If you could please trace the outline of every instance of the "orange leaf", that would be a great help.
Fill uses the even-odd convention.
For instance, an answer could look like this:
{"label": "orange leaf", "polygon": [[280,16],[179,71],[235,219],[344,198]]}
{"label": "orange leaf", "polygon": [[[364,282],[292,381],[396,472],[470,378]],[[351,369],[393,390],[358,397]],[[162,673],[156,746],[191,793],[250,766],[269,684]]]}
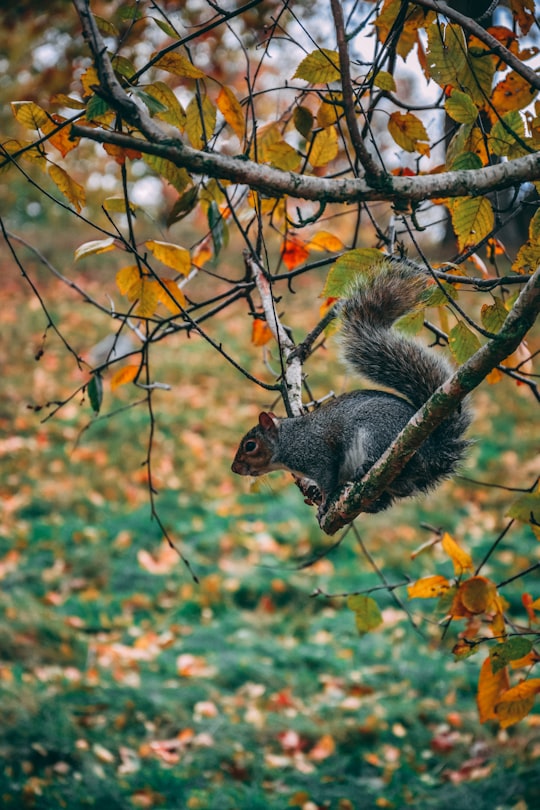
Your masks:
{"label": "orange leaf", "polygon": [[494,583],[482,576],[475,576],[464,582],[459,586],[458,593],[463,605],[470,613],[475,614],[485,613],[495,606],[496,591],[496,587]]}
{"label": "orange leaf", "polygon": [[504,692],[500,700],[495,706],[495,715],[503,729],[518,722],[526,716],[531,710],[534,704],[535,696],[540,690],[540,678],[534,678],[522,682]]}
{"label": "orange leaf", "polygon": [[307,246],[309,249],[324,250],[331,252],[337,252],[344,249],[344,244],[336,235],[326,231],[320,231],[314,235]]}
{"label": "orange leaf", "polygon": [[472,560],[469,554],[461,548],[458,544],[448,533],[444,533],[442,540],[442,547],[451,560],[454,566],[454,573],[458,576],[465,572],[467,570],[473,570],[473,565]]}
{"label": "orange leaf", "polygon": [[407,589],[409,598],[431,598],[439,596],[445,593],[450,587],[450,583],[446,577],[439,575],[423,577],[411,585]]}
{"label": "orange leaf", "polygon": [[491,664],[491,660],[488,656],[484,661],[481,668],[478,682],[477,701],[480,722],[483,723],[490,719],[496,719],[495,708],[502,696],[509,687],[508,672],[506,667],[493,674]]}
{"label": "orange leaf", "polygon": [[120,386],[128,383],[134,380],[137,376],[141,367],[137,365],[128,365],[118,370],[111,379],[111,390],[113,391]]}
{"label": "orange leaf", "polygon": [[282,258],[288,270],[292,270],[299,265],[309,257],[309,251],[306,247],[303,242],[291,236],[284,241],[281,251]]}
{"label": "orange leaf", "polygon": [[264,346],[272,339],[273,335],[267,323],[260,318],[254,318],[252,326],[252,343],[256,346]]}

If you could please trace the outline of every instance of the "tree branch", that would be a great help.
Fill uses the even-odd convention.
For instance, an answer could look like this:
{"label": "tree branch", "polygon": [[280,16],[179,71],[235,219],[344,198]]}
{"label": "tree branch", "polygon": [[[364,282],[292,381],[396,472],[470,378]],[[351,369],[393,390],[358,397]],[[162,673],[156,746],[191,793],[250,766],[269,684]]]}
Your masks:
{"label": "tree branch", "polygon": [[355,111],[355,103],[350,72],[350,65],[341,0],[331,0],[331,7],[334,20],[339,56],[344,112],[350,137],[357,159],[365,170],[365,176],[368,183],[376,185],[378,180],[385,174],[373,159],[366,148],[359,129]]}
{"label": "tree branch", "polygon": [[[97,142],[108,143],[162,157],[194,173],[248,185],[252,189],[272,197],[288,196],[299,199],[353,204],[360,202],[380,200],[405,200],[416,202],[441,197],[481,196],[489,192],[540,179],[540,151],[510,161],[472,170],[459,170],[437,174],[406,177],[384,175],[384,187],[371,188],[363,178],[330,179],[285,171],[238,157],[200,151],[167,137],[163,133],[152,142],[120,133],[73,125],[71,131],[75,136],[86,137]],[[124,118],[128,120],[124,110]]]}
{"label": "tree branch", "polygon": [[410,0],[416,5],[442,14],[450,20],[457,23],[468,32],[472,34],[480,40],[507,65],[530,83],[532,87],[540,91],[540,75],[523,63],[518,56],[514,54],[492,35],[481,25],[471,18],[452,8],[445,3],[438,0]]}
{"label": "tree branch", "polygon": [[330,536],[351,521],[377,499],[388,484],[393,480],[424,441],[459,405],[462,400],[501,362],[517,348],[534,322],[540,310],[540,269],[539,267],[521,292],[513,308],[508,315],[498,335],[489,341],[480,349],[444,383],[412,418],[392,444],[361,481],[348,483],[329,500],[327,511],[320,519],[321,528]]}

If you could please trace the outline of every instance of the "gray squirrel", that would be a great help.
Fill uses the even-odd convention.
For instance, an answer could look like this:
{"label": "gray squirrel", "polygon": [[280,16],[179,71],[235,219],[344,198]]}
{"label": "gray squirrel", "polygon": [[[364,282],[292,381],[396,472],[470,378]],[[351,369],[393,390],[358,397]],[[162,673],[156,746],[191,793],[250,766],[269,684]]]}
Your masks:
{"label": "gray squirrel", "polygon": [[[327,496],[348,481],[360,480],[381,456],[414,414],[452,373],[452,364],[432,350],[392,329],[395,321],[416,307],[431,282],[430,276],[411,261],[386,257],[367,277],[363,276],[355,283],[349,296],[338,308],[342,321],[342,347],[344,360],[354,371],[373,383],[395,390],[397,394],[379,390],[357,390],[343,394],[304,415],[288,418],[277,418],[273,413],[261,412],[258,423],[241,439],[231,470],[240,475],[259,476],[274,470],[286,470],[316,486],[318,491],[319,513],[324,514]],[[369,512],[379,512],[389,507],[394,500],[430,490],[454,471],[469,443],[462,437],[472,419],[469,409],[465,404],[433,431],[394,480],[370,507]]]}

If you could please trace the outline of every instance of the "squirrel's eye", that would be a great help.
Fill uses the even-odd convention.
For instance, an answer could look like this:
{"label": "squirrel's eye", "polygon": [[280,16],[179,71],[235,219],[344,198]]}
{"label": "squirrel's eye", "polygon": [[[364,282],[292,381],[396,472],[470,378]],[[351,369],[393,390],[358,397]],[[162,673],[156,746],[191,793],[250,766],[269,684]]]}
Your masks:
{"label": "squirrel's eye", "polygon": [[257,448],[257,443],[256,441],[252,439],[253,440],[248,440],[245,444],[244,448],[246,452],[250,453],[255,451]]}

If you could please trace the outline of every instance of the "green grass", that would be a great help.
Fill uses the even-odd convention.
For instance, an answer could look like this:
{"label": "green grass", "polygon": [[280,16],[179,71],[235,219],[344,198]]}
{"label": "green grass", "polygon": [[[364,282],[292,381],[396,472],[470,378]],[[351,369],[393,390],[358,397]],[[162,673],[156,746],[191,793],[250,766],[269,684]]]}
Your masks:
{"label": "green grass", "polygon": [[[333,541],[320,533],[313,513],[283,476],[252,494],[228,469],[236,440],[256,412],[255,394],[196,339],[180,347],[162,348],[159,373],[176,387],[155,397],[158,426],[154,461],[159,515],[201,581],[197,586],[178,557],[169,553],[150,514],[144,471],[148,421],[143,409],[129,410],[79,431],[93,419],[87,401],[75,400],[48,423],[25,406],[63,397],[81,380],[52,339],[39,365],[32,358],[43,328],[33,308],[17,287],[17,317],[8,322],[9,344],[27,348],[16,358],[4,351],[6,397],[0,411],[4,448],[1,489],[6,509],[0,525],[0,806],[8,808],[122,808],[151,807],[238,810],[315,806],[336,810],[377,808],[532,808],[540,790],[538,714],[500,735],[494,725],[479,726],[474,701],[480,657],[456,663],[450,653],[456,630],[443,637],[433,602],[410,604],[421,624],[417,633],[403,608],[384,590],[374,593],[386,619],[382,630],[359,639],[343,598],[312,595],[316,588],[331,593],[351,592],[381,584],[352,536],[310,568],[299,566],[329,549]],[[410,552],[427,538],[422,521],[453,531],[479,561],[504,525],[508,493],[478,488],[458,479],[425,499],[358,522],[364,540],[390,584],[436,572],[451,575],[451,565],[437,552],[410,559]],[[500,386],[489,400],[482,393],[469,475],[521,486],[534,454],[528,399]],[[528,566],[537,556],[537,542],[528,528],[516,525],[490,561],[489,575],[500,580]],[[56,309],[74,336],[101,334],[86,311],[83,328],[73,305],[59,297]],[[132,393],[127,387],[113,397],[106,386],[106,410],[128,403]],[[523,582],[504,592],[517,616]],[[321,385],[327,373],[314,370],[314,385]],[[406,601],[404,587],[395,592]]]}

